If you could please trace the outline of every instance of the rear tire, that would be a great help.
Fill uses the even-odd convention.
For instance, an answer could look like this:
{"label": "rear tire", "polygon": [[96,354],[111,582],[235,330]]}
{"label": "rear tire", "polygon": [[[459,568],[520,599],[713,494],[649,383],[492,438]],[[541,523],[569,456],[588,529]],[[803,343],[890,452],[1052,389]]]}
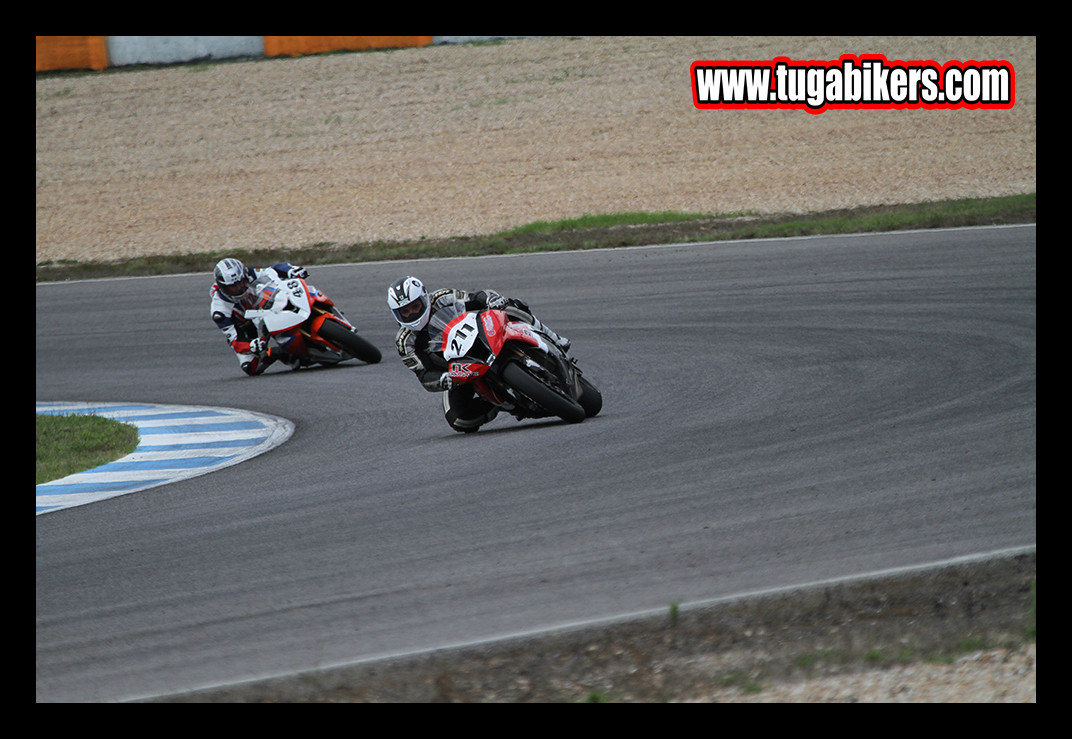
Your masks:
{"label": "rear tire", "polygon": [[344,325],[329,318],[322,323],[319,333],[324,339],[337,346],[353,357],[369,364],[374,364],[381,361],[382,355],[379,349],[362,337],[354,333]]}
{"label": "rear tire", "polygon": [[602,397],[600,391],[582,376],[579,378],[582,392],[578,402],[585,411],[587,417],[591,418],[598,414],[602,407]]}
{"label": "rear tire", "polygon": [[502,377],[509,385],[531,399],[550,413],[569,423],[579,423],[586,418],[585,409],[577,403],[548,387],[542,382],[531,375],[515,362],[509,362],[502,372]]}

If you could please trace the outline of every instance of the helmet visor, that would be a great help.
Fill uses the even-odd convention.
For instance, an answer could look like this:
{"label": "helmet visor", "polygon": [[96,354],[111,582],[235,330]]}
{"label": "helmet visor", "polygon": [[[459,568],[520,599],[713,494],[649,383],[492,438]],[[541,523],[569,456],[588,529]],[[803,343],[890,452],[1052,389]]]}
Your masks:
{"label": "helmet visor", "polygon": [[221,290],[230,297],[239,297],[248,289],[248,279],[243,279],[237,282],[227,285],[222,285]]}
{"label": "helmet visor", "polygon": [[419,298],[396,309],[397,314],[404,322],[411,322],[417,319],[423,313],[424,307],[424,301]]}

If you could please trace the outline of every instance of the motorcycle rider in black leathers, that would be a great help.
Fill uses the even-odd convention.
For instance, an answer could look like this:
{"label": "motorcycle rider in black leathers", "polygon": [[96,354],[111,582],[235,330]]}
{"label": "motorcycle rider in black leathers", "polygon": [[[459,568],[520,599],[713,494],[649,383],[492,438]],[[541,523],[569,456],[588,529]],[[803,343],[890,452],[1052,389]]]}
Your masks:
{"label": "motorcycle rider in black leathers", "polygon": [[444,307],[462,303],[468,311],[491,309],[503,310],[512,318],[528,322],[548,335],[563,352],[568,351],[571,342],[552,331],[538,320],[524,302],[513,298],[507,298],[492,290],[469,291],[444,288],[429,293],[421,281],[409,275],[395,281],[388,290],[388,306],[400,327],[396,337],[396,347],[404,365],[414,373],[428,392],[443,392],[444,414],[449,425],[459,432],[473,432],[496,417],[499,409],[477,396],[470,385],[455,386],[447,371],[447,363],[438,345],[440,336],[430,337],[427,328],[432,314]]}
{"label": "motorcycle rider in black leathers", "polygon": [[270,279],[273,275],[283,279],[308,277],[307,269],[281,262],[264,269],[257,269],[245,266],[239,259],[225,258],[218,262],[214,270],[215,281],[210,290],[210,311],[212,320],[224,335],[237,357],[240,367],[245,374],[252,376],[260,374],[278,359],[293,365],[297,360],[289,355],[272,356],[265,339],[258,336],[255,325],[244,317],[246,310],[252,307],[257,293],[255,283],[260,279]]}

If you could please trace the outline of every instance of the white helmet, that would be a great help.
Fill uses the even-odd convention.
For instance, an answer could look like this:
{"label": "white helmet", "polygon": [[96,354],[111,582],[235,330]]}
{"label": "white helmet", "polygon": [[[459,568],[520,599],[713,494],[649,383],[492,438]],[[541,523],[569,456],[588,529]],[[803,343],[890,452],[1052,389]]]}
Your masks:
{"label": "white helmet", "polygon": [[411,276],[405,276],[395,281],[388,289],[387,302],[393,316],[400,325],[415,330],[421,330],[427,325],[430,315],[431,307],[426,288],[420,280]]}
{"label": "white helmet", "polygon": [[217,263],[214,270],[215,282],[221,297],[232,303],[239,303],[249,290],[249,277],[246,267],[240,260],[232,258],[225,258]]}

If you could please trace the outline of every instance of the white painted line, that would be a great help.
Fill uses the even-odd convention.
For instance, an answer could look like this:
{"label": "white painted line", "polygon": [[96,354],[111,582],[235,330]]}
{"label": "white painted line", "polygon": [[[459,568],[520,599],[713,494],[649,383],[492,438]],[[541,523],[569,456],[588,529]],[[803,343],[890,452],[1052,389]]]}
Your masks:
{"label": "white painted line", "polygon": [[244,410],[194,406],[130,403],[37,402],[36,414],[70,415],[76,414],[101,416],[137,426],[139,434],[139,445],[130,455],[100,467],[36,486],[36,511],[38,515],[144,490],[161,485],[201,475],[248,460],[280,445],[292,435],[294,427],[290,420]]}

